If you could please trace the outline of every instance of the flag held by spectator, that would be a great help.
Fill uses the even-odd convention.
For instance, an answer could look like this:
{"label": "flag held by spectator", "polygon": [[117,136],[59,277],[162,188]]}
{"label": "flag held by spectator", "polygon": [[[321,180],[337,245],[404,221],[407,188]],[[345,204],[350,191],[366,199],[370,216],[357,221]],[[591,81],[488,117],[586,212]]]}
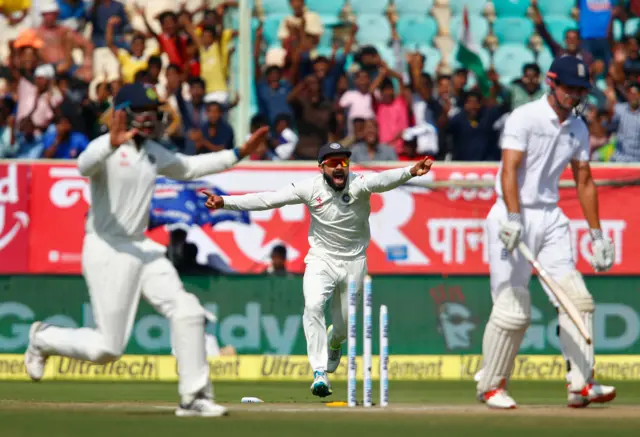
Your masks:
{"label": "flag held by spectator", "polygon": [[459,47],[456,59],[463,67],[472,72],[476,76],[477,82],[483,95],[488,96],[489,94],[491,85],[479,54],[479,49],[475,42],[471,33],[470,28],[469,16],[467,7],[465,6],[460,36]]}

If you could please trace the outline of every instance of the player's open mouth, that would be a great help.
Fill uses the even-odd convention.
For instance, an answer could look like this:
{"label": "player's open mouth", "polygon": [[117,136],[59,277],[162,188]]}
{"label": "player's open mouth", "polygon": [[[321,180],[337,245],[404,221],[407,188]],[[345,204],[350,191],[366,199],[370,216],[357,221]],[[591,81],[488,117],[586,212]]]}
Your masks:
{"label": "player's open mouth", "polygon": [[345,177],[344,173],[336,173],[333,175],[333,179],[335,183],[344,183],[345,181]]}

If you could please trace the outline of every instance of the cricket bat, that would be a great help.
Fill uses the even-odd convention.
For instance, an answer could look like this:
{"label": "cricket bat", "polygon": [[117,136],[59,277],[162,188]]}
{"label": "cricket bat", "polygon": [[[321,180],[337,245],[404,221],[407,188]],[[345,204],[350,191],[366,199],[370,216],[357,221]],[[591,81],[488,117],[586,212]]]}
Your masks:
{"label": "cricket bat", "polygon": [[550,275],[545,271],[535,258],[531,251],[524,242],[520,242],[518,246],[519,249],[522,254],[537,272],[539,276],[551,291],[560,305],[562,307],[588,344],[592,343],[591,337],[578,309],[558,283],[552,279]]}

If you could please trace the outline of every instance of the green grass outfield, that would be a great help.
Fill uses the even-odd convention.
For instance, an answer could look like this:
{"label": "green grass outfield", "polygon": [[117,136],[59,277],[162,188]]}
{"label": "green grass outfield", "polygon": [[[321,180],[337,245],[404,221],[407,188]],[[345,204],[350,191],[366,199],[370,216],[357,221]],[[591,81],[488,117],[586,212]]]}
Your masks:
{"label": "green grass outfield", "polygon": [[[309,394],[309,383],[291,382],[231,382],[215,384],[217,401],[231,408],[231,416],[214,419],[173,417],[177,396],[177,385],[168,383],[134,383],[44,382],[39,383],[19,382],[0,382],[0,436],[10,437],[137,436],[141,437],[244,436],[307,436],[314,435],[367,437],[384,436],[400,437],[409,436],[533,436],[540,437],[563,436],[638,436],[640,432],[640,382],[617,381],[618,397],[609,407],[594,406],[581,410],[568,409],[565,405],[566,391],[561,382],[512,382],[511,392],[520,405],[520,409],[509,411],[491,411],[474,400],[474,384],[470,382],[390,382],[390,408],[331,408]],[[325,400],[346,401],[346,383],[336,383],[333,395]],[[242,396],[255,396],[265,400],[264,404],[240,404]],[[374,399],[377,403],[378,392],[374,389]],[[363,387],[359,384],[359,399]]]}

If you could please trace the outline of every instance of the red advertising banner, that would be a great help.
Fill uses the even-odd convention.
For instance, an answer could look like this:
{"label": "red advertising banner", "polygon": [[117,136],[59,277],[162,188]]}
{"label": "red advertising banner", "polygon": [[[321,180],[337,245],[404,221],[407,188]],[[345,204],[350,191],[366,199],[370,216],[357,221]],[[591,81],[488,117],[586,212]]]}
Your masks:
{"label": "red advertising banner", "polygon": [[28,267],[28,232],[30,228],[29,205],[29,167],[10,162],[2,162],[0,166],[0,273],[17,273],[27,271]]}
{"label": "red advertising banner", "polygon": [[[368,253],[370,273],[488,274],[484,220],[495,199],[494,188],[461,188],[427,189],[416,184],[408,184],[393,191],[372,195],[371,243]],[[30,199],[29,254],[28,273],[79,273],[85,218],[90,199],[87,181],[79,175],[73,163],[37,163],[17,166],[31,168]],[[278,210],[251,212],[251,224],[235,222],[221,222],[214,227],[192,227],[187,238],[198,246],[198,262],[222,264],[238,272],[249,273],[262,272],[268,264],[270,251],[275,244],[286,244],[288,251],[288,267],[293,272],[304,272],[304,258],[308,249],[307,234],[310,216],[303,205],[289,205]],[[640,207],[636,206],[640,197],[640,186],[599,187],[600,213],[604,233],[615,242],[616,256],[614,267],[608,274],[640,274],[640,263],[635,259],[640,251]],[[283,165],[249,164],[204,179],[224,191],[233,194],[279,189],[287,184],[316,175],[318,170],[314,165]],[[586,274],[593,272],[587,260],[590,253],[590,240],[575,189],[561,189],[561,206],[571,221],[572,247],[578,261],[578,269]],[[438,163],[425,178],[432,181],[473,180],[495,181],[497,165],[451,165]],[[640,167],[597,166],[593,170],[595,179],[632,180],[640,179]],[[165,242],[169,239],[165,229],[156,229],[149,234],[158,241]],[[376,166],[364,168],[353,167],[352,171],[365,173],[384,170],[389,167]],[[567,170],[562,179],[571,179],[571,172]],[[0,176],[0,185],[6,180]]]}

